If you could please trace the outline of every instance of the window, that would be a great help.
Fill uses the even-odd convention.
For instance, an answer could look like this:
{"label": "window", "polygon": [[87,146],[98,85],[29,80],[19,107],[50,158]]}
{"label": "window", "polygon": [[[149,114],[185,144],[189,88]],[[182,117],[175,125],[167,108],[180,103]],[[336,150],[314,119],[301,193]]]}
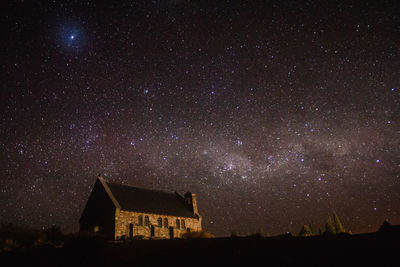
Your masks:
{"label": "window", "polygon": [[141,215],[139,215],[138,220],[138,224],[139,226],[143,226],[143,216]]}
{"label": "window", "polygon": [[167,228],[168,228],[168,219],[166,218],[164,218],[164,227]]}
{"label": "window", "polygon": [[186,229],[185,220],[182,219],[181,222],[182,229]]}
{"label": "window", "polygon": [[145,226],[150,226],[150,224],[149,217],[147,216],[145,216],[145,218],[144,222]]}
{"label": "window", "polygon": [[176,228],[179,229],[180,229],[180,220],[178,219],[176,219]]}
{"label": "window", "polygon": [[158,226],[161,227],[162,227],[162,219],[160,216],[158,219]]}

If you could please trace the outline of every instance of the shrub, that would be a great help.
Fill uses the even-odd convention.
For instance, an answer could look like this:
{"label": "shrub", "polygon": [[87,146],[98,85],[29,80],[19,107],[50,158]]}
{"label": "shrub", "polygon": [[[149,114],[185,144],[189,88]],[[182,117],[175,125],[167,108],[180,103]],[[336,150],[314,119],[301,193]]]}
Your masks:
{"label": "shrub", "polygon": [[260,228],[258,232],[258,235],[261,237],[268,237],[271,235],[267,232],[265,232],[263,228]]}
{"label": "shrub", "polygon": [[330,234],[332,235],[336,234],[335,226],[334,226],[332,221],[330,217],[329,218],[325,225],[325,232],[326,234]]}
{"label": "shrub", "polygon": [[325,234],[329,234],[333,235],[337,234],[346,233],[346,231],[340,220],[335,212],[333,212],[333,222],[330,216],[328,219],[328,220],[325,225]]}
{"label": "shrub", "polygon": [[0,226],[0,250],[10,250],[22,248],[23,249],[32,247],[42,239],[43,239],[43,235],[38,231],[28,228],[24,228],[10,224],[4,224]]}
{"label": "shrub", "polygon": [[54,244],[59,244],[63,242],[64,236],[62,232],[60,227],[56,225],[54,225],[44,230],[43,232],[45,236],[45,240]]}
{"label": "shrub", "polygon": [[344,227],[338,217],[336,213],[334,211],[333,215],[335,231],[336,231],[336,234],[342,233],[346,233],[346,231]]}
{"label": "shrub", "polygon": [[313,236],[313,234],[312,227],[309,225],[303,225],[303,226],[300,231],[299,234],[299,236]]}

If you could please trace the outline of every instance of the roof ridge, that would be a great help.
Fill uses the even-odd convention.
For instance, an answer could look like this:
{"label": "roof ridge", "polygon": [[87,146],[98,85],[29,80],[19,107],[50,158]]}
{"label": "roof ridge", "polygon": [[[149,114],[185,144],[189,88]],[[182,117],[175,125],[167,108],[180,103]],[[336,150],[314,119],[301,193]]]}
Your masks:
{"label": "roof ridge", "polygon": [[175,194],[176,192],[177,191],[172,192],[171,190],[171,192],[158,189],[153,189],[137,186],[128,185],[115,182],[110,182],[106,180],[103,178],[104,181],[108,184],[120,186],[132,188],[144,190],[150,191],[163,193],[168,194]]}

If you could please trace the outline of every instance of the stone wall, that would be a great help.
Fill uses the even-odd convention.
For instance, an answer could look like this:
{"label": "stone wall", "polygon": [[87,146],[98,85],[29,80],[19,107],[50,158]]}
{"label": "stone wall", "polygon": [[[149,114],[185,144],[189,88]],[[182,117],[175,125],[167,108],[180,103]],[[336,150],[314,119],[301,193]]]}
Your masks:
{"label": "stone wall", "polygon": [[[132,229],[132,236],[138,236],[151,237],[151,229],[154,228],[154,234],[153,238],[170,238],[170,231],[173,231],[173,235],[176,239],[180,237],[189,230],[192,231],[202,231],[201,222],[201,217],[197,218],[178,217],[174,216],[133,212],[117,209],[115,213],[115,239],[125,238],[129,238]],[[178,229],[176,220],[179,219],[180,224]],[[159,225],[159,217],[162,221],[161,228]],[[165,219],[168,219],[168,226],[165,225]],[[139,217],[142,216],[142,224],[140,224]],[[146,217],[148,217],[148,225],[146,225]],[[185,227],[181,224],[184,220]]]}

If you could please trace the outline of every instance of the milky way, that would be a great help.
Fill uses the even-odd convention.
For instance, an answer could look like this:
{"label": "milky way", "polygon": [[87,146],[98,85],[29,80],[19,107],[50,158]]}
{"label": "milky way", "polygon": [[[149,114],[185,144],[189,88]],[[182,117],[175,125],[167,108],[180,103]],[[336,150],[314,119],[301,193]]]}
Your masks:
{"label": "milky way", "polygon": [[99,4],[95,2],[69,3],[65,1],[46,4],[20,2],[10,4],[2,13],[2,20],[7,29],[2,38],[1,141],[0,222],[19,223],[37,228],[58,224],[66,231],[77,231],[80,214],[98,174],[111,181],[160,190],[197,193],[204,228],[218,235],[228,235],[232,230],[246,235],[262,229],[272,235],[288,231],[297,233],[306,222],[320,229],[334,210],[347,228],[355,232],[375,231],[384,220],[400,224],[400,10],[394,1],[268,1],[237,2],[233,1],[185,1],[181,0]]}

